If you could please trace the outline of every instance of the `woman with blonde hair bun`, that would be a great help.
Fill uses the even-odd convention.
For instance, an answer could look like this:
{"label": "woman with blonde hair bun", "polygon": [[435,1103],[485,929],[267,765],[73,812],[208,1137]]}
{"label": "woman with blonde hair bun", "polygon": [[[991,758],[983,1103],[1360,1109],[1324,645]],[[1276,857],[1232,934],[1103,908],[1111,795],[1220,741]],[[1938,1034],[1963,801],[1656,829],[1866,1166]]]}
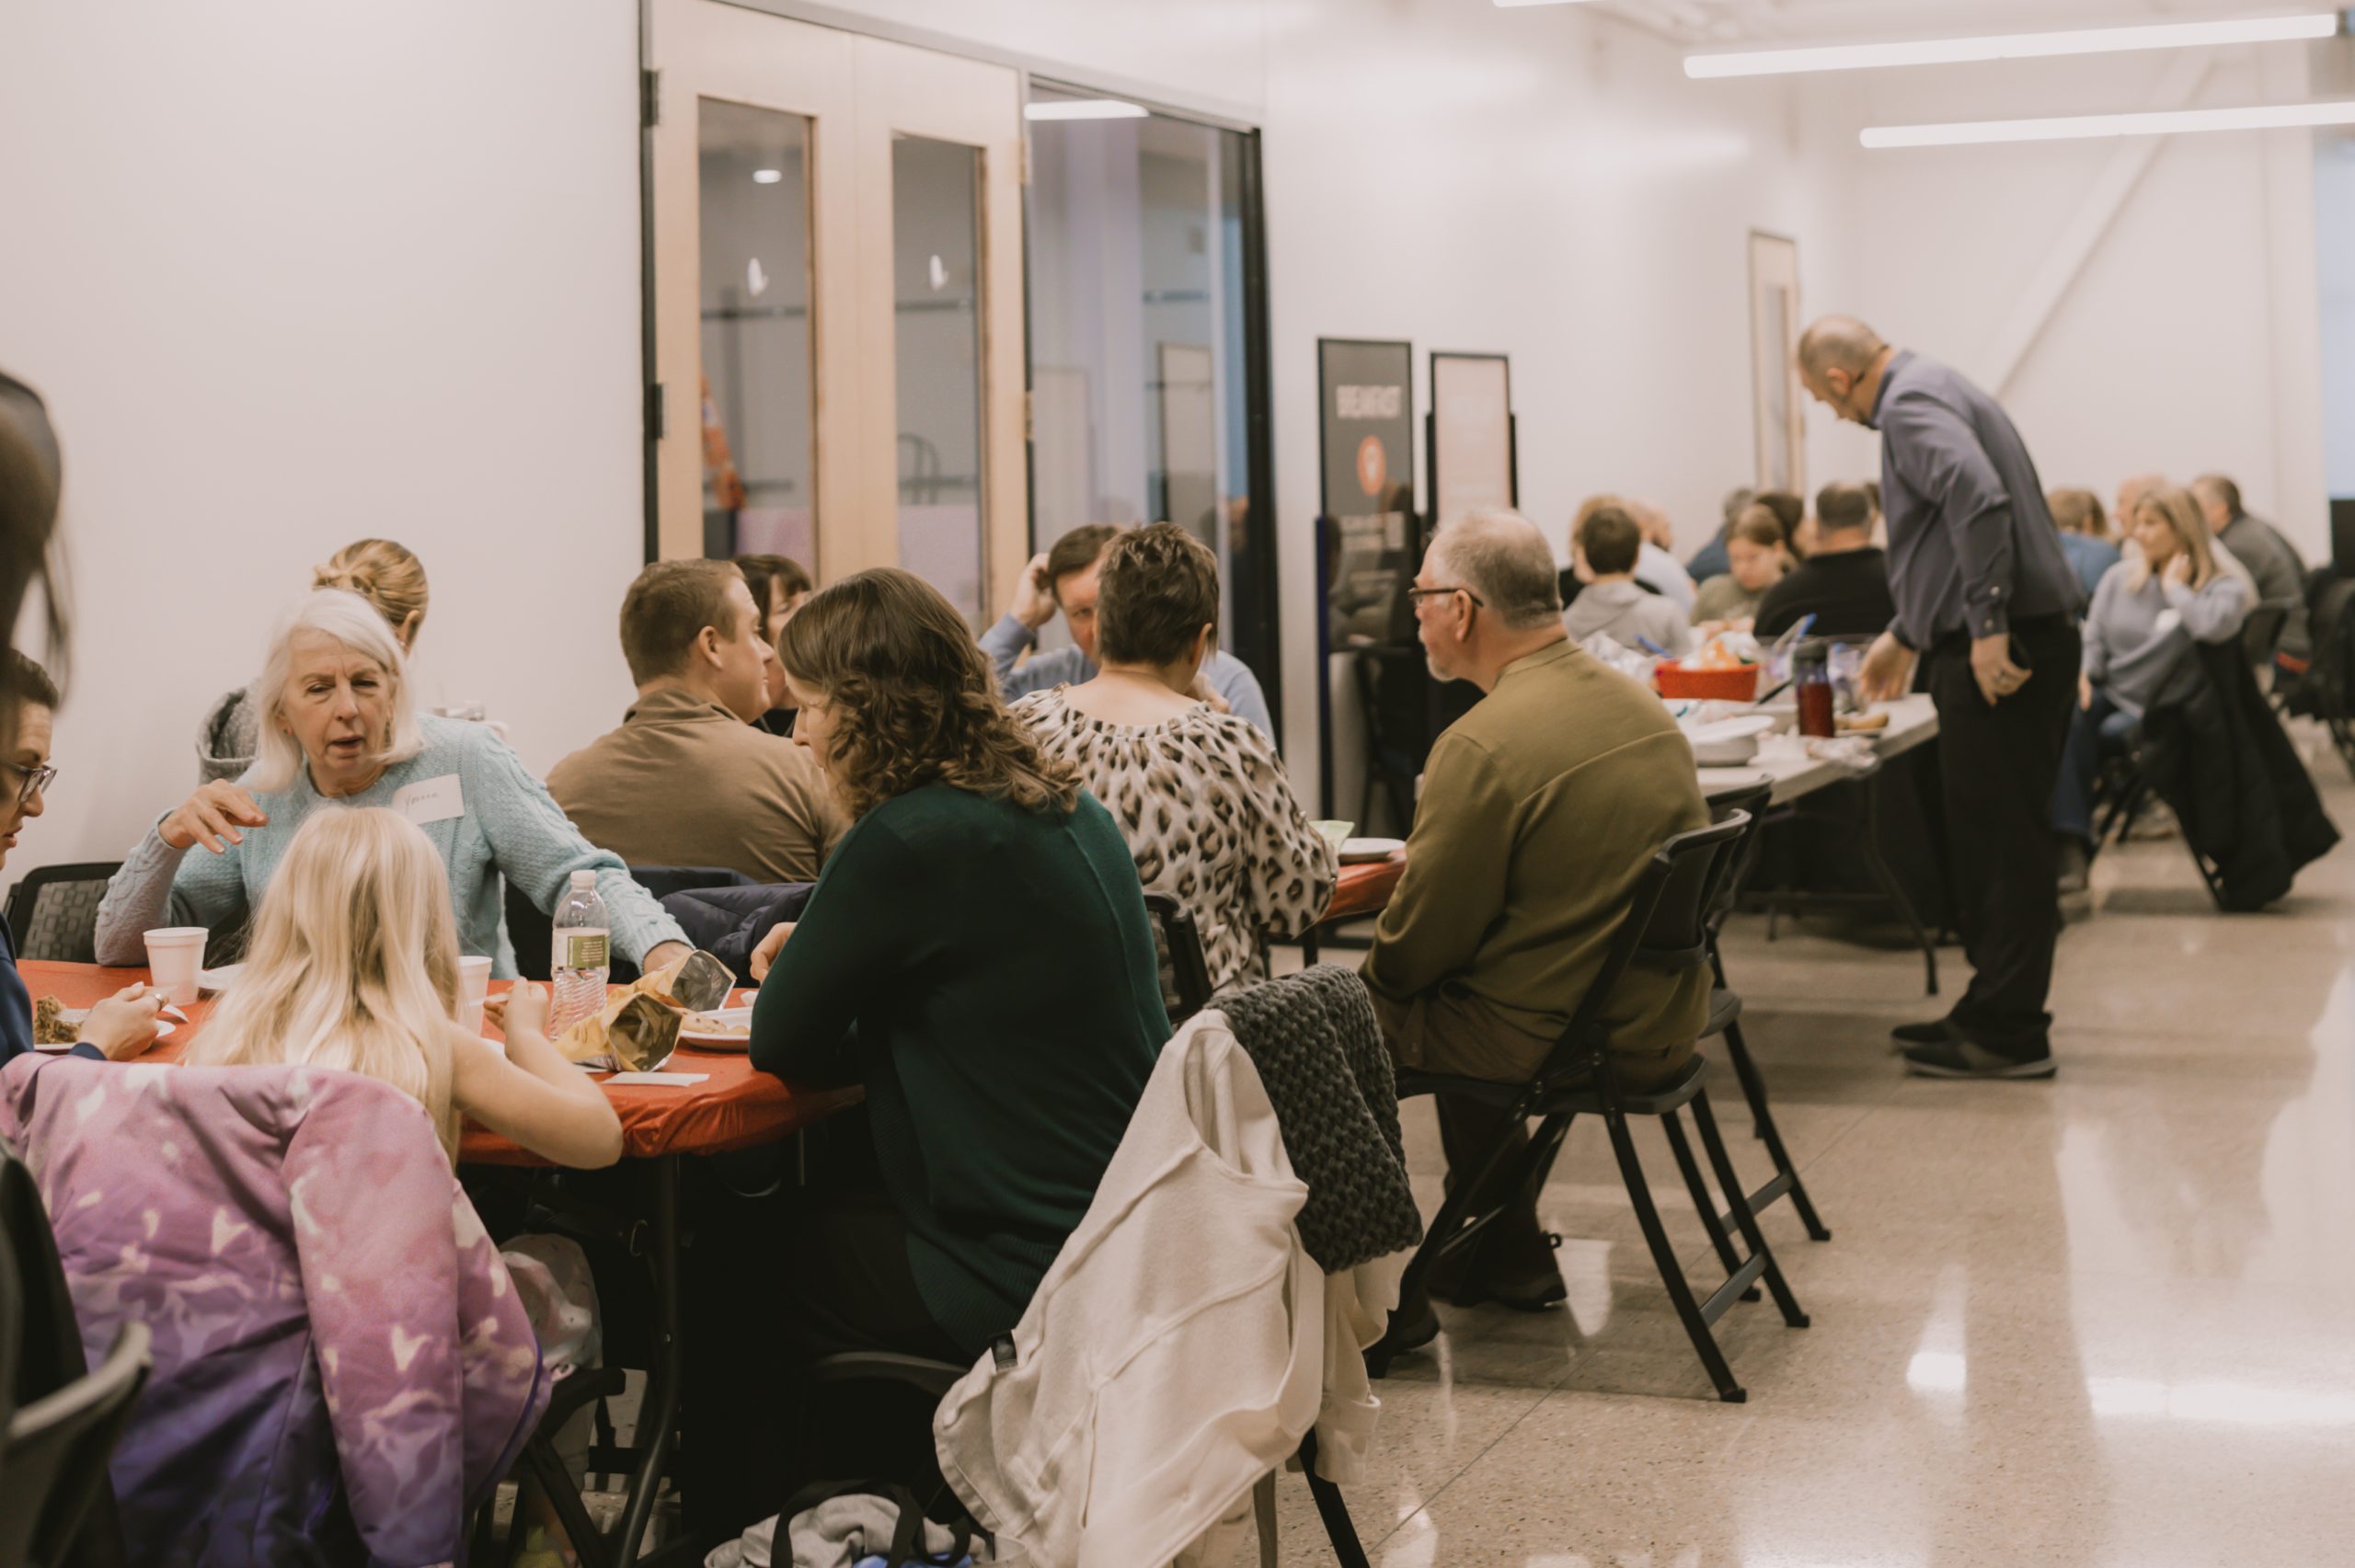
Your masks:
{"label": "woman with blonde hair bun", "polygon": [[[429,605],[428,581],[420,560],[404,545],[385,539],[365,538],[348,544],[314,570],[312,588],[348,590],[369,602],[386,622],[406,658],[412,653]],[[247,687],[240,687],[219,699],[205,719],[199,735],[200,783],[238,779],[256,760],[260,719]]]}
{"label": "woman with blonde hair bun", "polygon": [[471,1117],[554,1163],[592,1169],[613,1163],[623,1146],[619,1120],[602,1091],[560,1055],[546,1036],[546,999],[543,987],[518,984],[508,998],[504,1049],[460,1024],[459,947],[442,858],[420,829],[391,808],[334,809],[315,814],[294,835],[258,910],[241,973],[187,1053],[191,1065],[313,1065],[354,1072],[395,1086],[424,1105],[454,1162],[462,1116]]}

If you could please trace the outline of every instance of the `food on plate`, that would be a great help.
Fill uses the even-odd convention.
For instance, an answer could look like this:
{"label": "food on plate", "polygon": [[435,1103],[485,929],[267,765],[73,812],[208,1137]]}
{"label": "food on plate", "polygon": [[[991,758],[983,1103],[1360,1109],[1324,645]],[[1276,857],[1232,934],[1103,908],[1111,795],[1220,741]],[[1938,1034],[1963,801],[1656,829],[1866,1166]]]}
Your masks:
{"label": "food on plate", "polygon": [[1890,715],[1885,711],[1864,714],[1838,715],[1837,729],[1845,732],[1872,732],[1886,728],[1890,721]]}
{"label": "food on plate", "polygon": [[70,1013],[55,996],[45,996],[37,1000],[34,1005],[33,1040],[36,1046],[73,1045],[78,1040],[78,1024],[84,1014],[78,1012]]}
{"label": "food on plate", "polygon": [[750,1023],[726,1019],[708,1013],[690,1013],[685,1019],[682,1032],[690,1035],[749,1039]]}

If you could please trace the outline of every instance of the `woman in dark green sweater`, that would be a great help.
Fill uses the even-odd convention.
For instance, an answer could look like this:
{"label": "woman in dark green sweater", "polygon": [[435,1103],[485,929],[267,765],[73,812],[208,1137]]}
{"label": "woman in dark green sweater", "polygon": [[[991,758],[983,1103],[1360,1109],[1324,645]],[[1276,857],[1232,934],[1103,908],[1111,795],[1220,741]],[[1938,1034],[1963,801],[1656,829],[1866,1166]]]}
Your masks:
{"label": "woman in dark green sweater", "polygon": [[779,656],[800,715],[793,738],[810,749],[854,825],[830,858],[800,921],[773,931],[753,957],[761,983],[749,1050],[756,1067],[798,1082],[862,1082],[884,1192],[879,1199],[820,1198],[805,1210],[793,1252],[796,1349],[803,1356],[885,1348],[969,1361],[1017,1322],[1040,1280],[1086,1212],[1167,1035],[1153,935],[1133,862],[1110,816],[1007,715],[963,620],[936,590],[906,571],[865,571],[815,595],[781,631]]}

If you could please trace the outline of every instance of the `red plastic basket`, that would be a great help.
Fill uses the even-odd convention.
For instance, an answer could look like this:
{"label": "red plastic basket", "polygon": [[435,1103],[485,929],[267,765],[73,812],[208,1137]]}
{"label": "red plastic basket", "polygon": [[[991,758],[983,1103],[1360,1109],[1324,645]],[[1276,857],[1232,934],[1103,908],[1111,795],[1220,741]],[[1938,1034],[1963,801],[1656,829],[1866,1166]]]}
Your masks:
{"label": "red plastic basket", "polygon": [[1655,687],[1663,698],[1748,702],[1755,698],[1760,666],[1747,665],[1728,669],[1688,669],[1672,661],[1663,661],[1655,668]]}

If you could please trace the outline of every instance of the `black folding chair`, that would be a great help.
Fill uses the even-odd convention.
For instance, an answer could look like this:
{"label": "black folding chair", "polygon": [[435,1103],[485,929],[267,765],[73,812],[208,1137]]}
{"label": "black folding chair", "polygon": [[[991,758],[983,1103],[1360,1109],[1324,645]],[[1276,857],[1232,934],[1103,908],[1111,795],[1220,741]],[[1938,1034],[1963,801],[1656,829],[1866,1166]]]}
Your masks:
{"label": "black folding chair", "polygon": [[[1791,1328],[1809,1322],[1781,1275],[1725,1147],[1702,1084],[1707,1063],[1697,1052],[1671,1083],[1643,1092],[1623,1087],[1612,1059],[1606,1013],[1620,982],[1634,967],[1671,975],[1706,969],[1710,962],[1706,914],[1716,906],[1734,853],[1752,818],[1736,811],[1720,823],[1673,837],[1657,852],[1638,880],[1603,965],[1544,1067],[1526,1083],[1499,1082],[1404,1069],[1398,1074],[1399,1097],[1446,1093],[1498,1107],[1508,1126],[1543,1117],[1518,1171],[1497,1182],[1509,1146],[1501,1140],[1473,1171],[1459,1171],[1402,1281],[1402,1299],[1412,1299],[1438,1260],[1469,1245],[1504,1212],[1504,1204],[1543,1184],[1577,1114],[1598,1115],[1603,1118],[1628,1196],[1671,1302],[1722,1401],[1740,1403],[1745,1398],[1710,1330],[1734,1300],[1749,1296],[1762,1278]],[[1652,1198],[1628,1126],[1631,1116],[1658,1116],[1705,1230],[1729,1276],[1705,1301],[1696,1299]],[[1723,1219],[1691,1150],[1677,1113],[1688,1107],[1729,1207]],[[1478,1214],[1471,1213],[1475,1195],[1494,1190],[1506,1199]],[[1729,1218],[1740,1234],[1747,1255],[1737,1254],[1724,1226]]]}
{"label": "black folding chair", "polygon": [[1708,910],[1706,921],[1709,961],[1716,981],[1703,1038],[1721,1037],[1752,1116],[1754,1136],[1765,1144],[1776,1174],[1747,1196],[1752,1213],[1762,1213],[1776,1200],[1789,1196],[1811,1240],[1829,1241],[1831,1233],[1822,1224],[1783,1142],[1770,1109],[1763,1077],[1746,1045],[1740,1024],[1743,999],[1728,985],[1720,944],[1721,932],[1739,898],[1740,885],[1757,858],[1764,810],[1771,799],[1772,784],[1762,784],[1719,799],[1716,804],[1715,818],[1720,824],[1741,816],[1750,819],[1729,857],[1729,868]]}
{"label": "black folding chair", "polygon": [[11,939],[18,958],[88,964],[96,961],[94,940],[97,910],[120,862],[75,864],[40,867],[27,874],[9,891],[5,913]]}
{"label": "black folding chair", "polygon": [[[127,1354],[134,1351],[138,1379],[146,1376],[147,1345],[144,1328],[134,1346],[120,1336],[98,1383],[91,1385],[75,1309],[43,1201],[29,1169],[0,1139],[0,1243],[18,1288],[15,1352],[0,1368],[0,1408],[11,1408],[10,1437],[0,1441],[0,1568],[122,1568],[128,1558],[107,1463],[129,1410],[128,1395],[118,1411],[111,1402]],[[52,1471],[53,1480],[35,1485],[42,1461],[19,1460],[12,1437],[19,1424],[32,1422],[38,1410],[43,1453],[66,1453]]]}
{"label": "black folding chair", "polygon": [[1155,925],[1165,1007],[1173,1028],[1207,1006],[1213,992],[1198,926],[1187,906],[1171,895],[1147,892],[1143,900]]}
{"label": "black folding chair", "polygon": [[0,1568],[49,1568],[66,1562],[100,1499],[112,1508],[107,1466],[152,1366],[149,1329],[136,1322],[124,1324],[101,1368],[14,1412],[0,1445]]}
{"label": "black folding chair", "polygon": [[2266,672],[2269,676],[2276,667],[2276,659],[2289,618],[2299,602],[2292,598],[2263,601],[2249,612],[2244,623],[2242,634],[2243,647],[2253,670]]}

